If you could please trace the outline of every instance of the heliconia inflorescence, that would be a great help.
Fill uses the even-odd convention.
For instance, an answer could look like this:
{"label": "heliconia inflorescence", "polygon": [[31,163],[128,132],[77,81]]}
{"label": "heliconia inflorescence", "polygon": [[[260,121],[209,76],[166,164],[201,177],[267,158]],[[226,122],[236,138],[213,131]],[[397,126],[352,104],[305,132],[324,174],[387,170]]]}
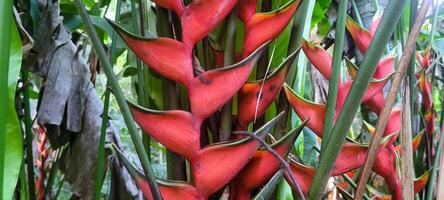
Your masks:
{"label": "heliconia inflorescence", "polygon": [[[274,11],[263,13],[257,12],[258,0],[194,0],[186,6],[181,0],[153,0],[156,5],[170,10],[180,19],[181,31],[181,40],[163,37],[155,38],[141,38],[125,30],[114,22],[110,23],[132,51],[151,69],[159,74],[184,86],[189,98],[190,111],[178,110],[155,110],[144,108],[128,101],[134,119],[143,131],[170,150],[188,160],[192,178],[187,182],[157,179],[160,191],[164,199],[206,199],[228,185],[231,199],[236,200],[250,199],[253,192],[263,185],[282,168],[283,163],[257,141],[266,137],[283,114],[282,112],[253,133],[257,138],[245,136],[234,137],[229,141],[214,143],[204,147],[201,143],[202,127],[206,119],[214,115],[220,108],[237,95],[237,106],[238,114],[235,122],[237,131],[247,131],[250,124],[263,115],[276,99],[281,91],[303,123],[270,145],[277,154],[288,162],[290,171],[286,171],[284,176],[295,192],[299,186],[306,196],[316,172],[315,168],[299,163],[290,152],[297,137],[305,126],[321,138],[325,119],[326,105],[309,101],[293,91],[291,87],[284,83],[299,50],[293,52],[261,80],[249,81],[249,77],[268,44],[280,34],[289,23],[301,3],[301,0],[291,0]],[[230,13],[235,11],[244,28],[242,52],[234,52],[236,63],[230,66],[223,66],[224,54],[221,48],[213,48],[214,60],[212,70],[202,71],[197,74],[194,70],[199,63],[194,62],[193,49],[199,41],[208,36]],[[401,149],[393,144],[401,128],[401,118],[399,109],[394,109],[391,114],[373,170],[384,178],[394,199],[401,199],[401,183],[397,171],[397,154]],[[384,88],[394,70],[395,56],[390,55],[380,61],[376,68],[375,74],[361,102],[379,115],[384,104]],[[352,173],[364,164],[369,146],[355,142],[349,142],[342,146],[339,157],[334,164],[332,176],[338,176],[347,173]],[[325,50],[314,42],[303,40],[301,47],[307,57],[326,80],[330,79],[332,56]],[[351,19],[347,18],[346,26],[358,49],[365,55],[382,15],[377,13],[369,30],[364,29]],[[335,117],[345,107],[344,103],[359,68],[346,58],[348,69],[351,79],[339,82]],[[115,148],[115,152],[128,170],[138,186],[147,199],[153,199],[146,177],[131,164],[119,150]],[[423,108],[426,112],[425,119],[433,122],[433,108],[430,91],[430,85],[424,71],[420,76],[420,88],[423,98]],[[427,174],[415,181],[415,191],[422,189],[427,181]],[[418,54],[419,61],[424,68],[428,67],[430,54],[422,55]],[[417,149],[422,133],[413,140],[413,147]],[[364,122],[369,131],[372,132],[372,126]],[[433,130],[431,122],[426,132]],[[297,182],[290,181],[293,177]]]}

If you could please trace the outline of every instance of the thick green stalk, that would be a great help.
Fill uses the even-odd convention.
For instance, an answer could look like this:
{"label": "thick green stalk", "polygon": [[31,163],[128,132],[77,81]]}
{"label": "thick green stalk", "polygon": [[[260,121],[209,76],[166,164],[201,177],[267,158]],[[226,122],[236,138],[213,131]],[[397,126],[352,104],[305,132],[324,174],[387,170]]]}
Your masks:
{"label": "thick green stalk", "polygon": [[94,48],[100,60],[104,66],[104,70],[107,77],[109,83],[113,90],[118,104],[132,140],[146,176],[148,178],[149,186],[153,196],[155,200],[162,199],[162,197],[157,184],[155,176],[152,170],[150,162],[146,153],[144,149],[143,144],[140,138],[137,133],[137,128],[135,124],[128,105],[121,89],[113,71],[112,66],[108,59],[105,51],[88,14],[81,0],[75,0],[74,2],[77,9],[78,10],[83,21],[87,32],[92,42]]}
{"label": "thick green stalk", "polygon": [[28,179],[27,184],[28,182],[28,187],[29,199],[33,200],[36,199],[35,196],[35,187],[34,172],[33,151],[32,142],[33,138],[32,131],[32,122],[30,109],[29,90],[27,82],[28,82],[28,72],[22,71],[22,80],[24,84],[23,87],[23,95],[24,113],[25,135],[26,155],[26,159],[27,175]]}
{"label": "thick green stalk", "polygon": [[329,139],[330,133],[334,123],[334,117],[336,108],[337,96],[340,81],[339,78],[340,74],[342,57],[343,53],[344,46],[345,32],[345,23],[347,12],[348,0],[340,0],[338,10],[338,15],[336,24],[335,35],[335,42],[333,56],[332,70],[331,72],[328,91],[326,115],[325,119],[324,124],[321,147],[321,157],[323,153]]}
{"label": "thick green stalk", "polygon": [[2,0],[0,3],[0,10],[2,10],[0,13],[0,27],[3,27],[4,31],[0,31],[0,95],[1,99],[5,99],[5,102],[0,102],[0,120],[0,167],[0,186],[0,197],[3,197],[4,171],[5,140],[6,126],[7,116],[3,113],[7,113],[9,108],[8,107],[10,101],[8,91],[8,81],[9,59],[10,51],[11,33],[10,29],[11,25],[12,13],[12,0]]}
{"label": "thick green stalk", "polygon": [[[225,44],[224,57],[224,65],[227,66],[232,64],[234,60],[235,48],[236,40],[235,42],[236,34],[236,30],[235,11],[232,11],[226,20],[228,20],[227,25]],[[223,107],[221,112],[220,131],[220,136],[222,141],[228,140],[231,134],[232,124],[232,104],[234,103],[230,99]]]}
{"label": "thick green stalk", "polygon": [[[415,94],[419,94],[415,91],[416,87],[416,79],[417,81],[415,74],[415,63],[416,57],[414,53],[411,56],[411,57],[408,70],[409,86],[410,92],[409,90],[410,96],[410,100],[411,120],[411,130],[414,132],[418,132],[420,131],[415,129],[415,120],[415,114],[417,113],[415,109],[415,103],[417,98]],[[418,5],[418,0],[410,0],[410,18],[409,25],[410,31],[412,31],[413,25],[417,17]],[[416,45],[414,51],[415,52],[416,50]]]}
{"label": "thick green stalk", "polygon": [[[171,151],[167,150],[167,176],[169,179],[180,180],[185,180],[187,179],[185,167],[185,159],[179,155]],[[171,110],[175,110],[180,109],[179,101],[178,96],[178,87],[177,82],[164,78],[163,79],[163,99],[164,109]],[[163,8],[157,8],[157,31],[159,36],[164,37],[174,38],[174,36],[171,24],[168,20],[169,18],[169,11]]]}
{"label": "thick green stalk", "polygon": [[348,108],[341,111],[332,130],[330,138],[325,150],[325,154],[321,160],[309,192],[309,199],[321,199],[335,162],[338,156],[342,146],[345,141],[348,131],[359,108],[363,97],[372,77],[374,75],[376,68],[375,68],[383,53],[380,49],[384,49],[390,38],[402,13],[403,12],[399,12],[399,8],[404,6],[405,0],[392,0],[389,3],[385,11],[380,24],[365,56],[347,97],[344,103]]}
{"label": "thick green stalk", "polygon": [[[93,198],[94,200],[98,200],[100,197],[100,192],[102,187],[103,181],[103,176],[105,156],[105,148],[106,132],[108,125],[108,117],[110,97],[110,89],[107,87],[104,94],[105,98],[103,110],[102,115],[102,119],[100,135],[99,142],[99,146],[97,162],[97,166],[95,184],[95,192]],[[111,45],[110,50],[110,57],[109,59],[111,64],[114,59],[113,57],[116,45],[117,36],[114,32],[111,37],[112,37]],[[115,21],[120,21],[121,5],[121,0],[117,0],[116,10]]]}

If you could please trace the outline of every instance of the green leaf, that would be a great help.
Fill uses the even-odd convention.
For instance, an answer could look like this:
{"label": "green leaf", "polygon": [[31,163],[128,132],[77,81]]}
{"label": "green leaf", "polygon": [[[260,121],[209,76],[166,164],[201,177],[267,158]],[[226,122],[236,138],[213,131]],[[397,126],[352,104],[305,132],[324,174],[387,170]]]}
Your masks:
{"label": "green leaf", "polygon": [[8,76],[8,92],[9,98],[6,124],[5,147],[5,157],[3,169],[4,170],[3,189],[3,199],[12,199],[13,194],[16,186],[20,170],[22,159],[22,141],[20,125],[15,109],[15,95],[17,82],[20,72],[22,56],[21,51],[22,43],[14,22],[11,22],[11,41]]}

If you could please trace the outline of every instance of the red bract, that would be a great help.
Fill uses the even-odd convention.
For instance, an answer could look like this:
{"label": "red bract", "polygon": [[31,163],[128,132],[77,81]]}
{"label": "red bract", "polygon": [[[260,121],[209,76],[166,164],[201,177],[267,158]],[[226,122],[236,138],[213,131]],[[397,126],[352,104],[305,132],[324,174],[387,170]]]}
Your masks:
{"label": "red bract", "polygon": [[[328,80],[330,79],[332,62],[332,57],[326,50],[319,46],[311,42],[309,42],[304,39],[302,41],[301,47],[309,60],[324,77]],[[338,79],[341,80],[341,78]]]}
{"label": "red bract", "polygon": [[[289,163],[292,174],[296,180],[298,182],[301,189],[305,196],[307,194],[311,185],[313,179],[316,173],[316,169],[312,167],[298,163],[298,162],[292,159],[289,159]],[[293,184],[289,176],[286,171],[285,174],[285,178],[292,188],[297,188]]]}
{"label": "red bract", "polygon": [[373,19],[372,23],[370,27],[370,31],[369,31],[362,27],[357,24],[351,17],[347,17],[346,23],[346,27],[351,35],[354,41],[356,46],[362,53],[366,52],[375,33],[381,19],[381,16],[378,14],[376,14]]}
{"label": "red bract", "polygon": [[421,73],[420,74],[419,82],[419,86],[421,93],[423,102],[422,103],[424,111],[427,111],[431,109],[432,107],[432,103],[431,88],[431,84],[424,71]]}
{"label": "red bract", "polygon": [[253,12],[256,8],[257,0],[244,0],[239,2],[239,7],[238,14],[245,25],[245,36],[243,50],[243,57],[248,55],[264,43],[278,36],[286,26],[291,19],[300,4],[300,0],[293,0],[289,2],[285,5],[278,9],[278,10],[266,13],[259,13],[253,14]]}
{"label": "red bract", "polygon": [[[242,170],[236,177],[232,182],[230,189],[230,199],[237,200],[245,200],[250,199],[251,192],[267,182],[279,169],[282,164],[274,155],[265,149],[258,149],[251,160]],[[304,127],[306,122],[304,122],[296,129],[294,129],[284,136],[278,141],[271,146],[281,157],[285,158],[288,154],[292,147],[294,142]]]}
{"label": "red bract", "polygon": [[245,130],[249,123],[253,121],[255,117],[259,117],[263,115],[268,107],[269,107],[276,97],[280,91],[283,84],[286,76],[291,66],[292,62],[299,51],[296,51],[284,60],[280,66],[275,69],[272,73],[263,80],[247,82],[247,83],[243,85],[239,92],[238,103],[239,112],[238,113],[238,130]]}
{"label": "red bract", "polygon": [[[245,138],[232,142],[227,142],[217,143],[209,146],[200,151],[197,156],[190,160],[192,170],[194,177],[194,182],[199,191],[206,197],[219,190],[231,180],[249,161],[255,153],[260,143],[250,138]],[[283,113],[280,114],[255,132],[255,135],[262,138],[266,136]]]}
{"label": "red bract", "polygon": [[423,175],[418,178],[414,180],[414,192],[417,193],[423,190],[427,184],[431,173],[431,170],[427,170],[429,171],[426,171]]}
{"label": "red bract", "polygon": [[204,37],[222,21],[230,12],[238,1],[234,0],[208,0],[204,1],[200,0],[193,0],[188,6],[184,7],[182,2],[179,0],[157,0],[153,2],[157,2],[160,6],[173,10],[180,17],[182,26],[182,35],[184,44],[191,48],[200,40]]}
{"label": "red bract", "polygon": [[197,119],[190,113],[183,111],[176,110],[166,111],[156,111],[143,108],[131,103],[130,104],[131,111],[134,119],[145,132],[172,151],[189,159],[193,157],[200,148],[200,131],[201,121]]}
{"label": "red bract", "polygon": [[427,70],[430,66],[431,47],[429,46],[428,46],[425,51],[424,54],[422,54],[418,51],[417,53],[416,51],[416,58],[418,61],[420,65],[423,70]]}
{"label": "red bract", "polygon": [[248,79],[255,63],[264,50],[264,45],[242,61],[234,65],[205,72],[193,79],[187,87],[189,91],[191,111],[197,118],[204,119],[208,117],[225,104],[230,99],[234,96]]}
{"label": "red bract", "polygon": [[[186,182],[172,181],[161,180],[157,180],[157,183],[162,196],[165,200],[187,199],[194,200],[202,200],[204,199],[198,190],[194,187]],[[135,181],[137,186],[148,200],[152,200],[154,199],[151,193],[150,188],[148,181],[142,173],[133,166],[125,157],[121,151],[114,147],[115,152],[119,159],[123,164]]]}
{"label": "red bract", "polygon": [[314,133],[320,137],[322,137],[323,126],[325,118],[326,108],[325,104],[319,104],[312,102],[306,100],[295,93],[291,88],[291,87],[284,83],[284,90],[287,98],[294,110],[301,120],[308,120],[307,127],[311,129]]}
{"label": "red bract", "polygon": [[36,162],[39,173],[38,178],[35,184],[36,184],[38,199],[41,200],[45,199],[45,188],[44,183],[46,175],[46,173],[44,167],[46,160],[49,156],[49,152],[46,146],[46,144],[48,140],[44,127],[40,124],[37,128],[38,136],[37,148],[38,152],[38,157]]}

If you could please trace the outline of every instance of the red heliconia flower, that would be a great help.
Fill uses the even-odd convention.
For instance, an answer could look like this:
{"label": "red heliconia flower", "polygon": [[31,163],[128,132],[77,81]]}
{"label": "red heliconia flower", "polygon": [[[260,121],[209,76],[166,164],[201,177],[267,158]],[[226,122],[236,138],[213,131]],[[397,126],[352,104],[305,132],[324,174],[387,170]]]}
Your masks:
{"label": "red heliconia flower", "polygon": [[274,38],[283,31],[293,16],[300,4],[301,0],[293,0],[289,2],[285,5],[278,9],[278,10],[266,13],[255,13],[256,9],[257,0],[240,0],[238,4],[238,15],[241,20],[245,25],[245,36],[243,48],[243,57],[248,55],[264,43]]}
{"label": "red heliconia flower", "polygon": [[187,87],[189,92],[191,111],[195,116],[201,119],[204,119],[210,116],[221,107],[230,99],[235,95],[248,79],[254,65],[260,56],[264,51],[264,45],[242,61],[234,65],[205,72],[193,79]]}
{"label": "red heliconia flower", "polygon": [[44,167],[46,161],[49,155],[49,152],[46,146],[46,144],[49,138],[46,134],[44,127],[42,125],[38,125],[37,130],[38,136],[37,147],[38,153],[38,157],[36,161],[37,168],[39,172],[38,178],[35,184],[36,185],[37,193],[37,199],[41,200],[45,199],[45,188],[44,183],[46,175],[46,173]]}
{"label": "red heliconia flower", "polygon": [[[255,154],[260,143],[248,137],[236,141],[216,143],[208,146],[198,152],[197,156],[196,156],[190,160],[191,167],[194,178],[194,183],[196,187],[202,194],[205,198],[209,196],[220,189],[230,181],[248,163]],[[256,135],[262,138],[266,136],[283,113],[281,113],[272,120],[268,122],[254,133]]]}
{"label": "red heliconia flower", "polygon": [[[246,200],[250,199],[251,192],[267,182],[280,168],[282,164],[275,156],[264,148],[257,150],[254,156],[246,166],[239,173],[232,182],[230,188],[230,199],[237,200]],[[305,120],[298,128],[294,129],[281,138],[280,140],[270,146],[282,157],[286,158],[292,147],[297,137],[300,133],[305,125],[306,121]]]}
{"label": "red heliconia flower", "polygon": [[421,74],[420,72],[419,84],[419,88],[421,92],[422,96],[423,104],[422,102],[423,108],[423,110],[426,111],[430,110],[432,107],[432,101],[431,88],[431,84],[424,71]]}
{"label": "red heliconia flower", "polygon": [[424,189],[427,184],[431,174],[431,170],[428,170],[422,175],[414,180],[414,193],[416,193],[420,192]]}
{"label": "red heliconia flower", "polygon": [[418,50],[416,53],[416,58],[418,61],[420,65],[423,70],[427,70],[430,66],[431,47],[429,46],[428,46],[425,51],[424,54],[421,54]]}
{"label": "red heliconia flower", "polygon": [[[325,104],[319,104],[308,101],[296,94],[288,85],[284,85],[284,90],[288,100],[296,113],[302,120],[310,119],[307,125],[314,133],[320,137],[322,137],[322,133],[325,116],[326,108]],[[363,101],[367,101],[370,99],[381,90],[383,89],[384,85],[388,79],[380,81],[372,81],[369,86],[365,94]],[[336,107],[336,116],[342,108],[342,105],[351,86],[351,80],[341,85],[338,92],[338,101]]]}
{"label": "red heliconia flower", "polygon": [[[193,200],[201,200],[205,199],[195,187],[185,182],[177,181],[157,180],[157,183],[162,196],[164,200],[188,199]],[[130,174],[135,181],[136,184],[143,194],[148,200],[154,200],[154,199],[150,190],[150,187],[146,178],[139,170],[130,163],[120,150],[113,146],[115,151],[118,158],[123,164]]]}
{"label": "red heliconia flower", "polygon": [[431,136],[433,133],[435,129],[435,121],[436,113],[433,109],[433,107],[425,113],[425,130],[427,134]]}
{"label": "red heliconia flower", "polygon": [[295,51],[281,63],[282,64],[278,67],[268,76],[265,79],[256,81],[250,81],[243,85],[238,94],[238,106],[239,110],[238,115],[238,130],[245,130],[249,123],[253,121],[255,117],[257,118],[262,116],[274,100],[280,91],[283,84],[293,61],[299,51]]}
{"label": "red heliconia flower", "polygon": [[[289,159],[289,163],[292,174],[298,183],[304,195],[308,193],[310,187],[313,179],[316,173],[316,169],[310,166],[305,165],[301,164],[296,161],[292,159]],[[284,176],[285,178],[292,188],[297,188],[293,184],[290,177],[286,171]]]}
{"label": "red heliconia flower", "polygon": [[233,8],[237,2],[237,0],[194,0],[187,6],[185,8],[181,0],[155,0],[154,2],[158,4],[163,7],[173,10],[180,17],[182,26],[182,35],[183,41],[186,46],[191,49],[197,42],[203,38],[221,22],[230,12]]}
{"label": "red heliconia flower", "polygon": [[314,133],[320,137],[322,137],[322,134],[325,117],[326,110],[326,106],[323,104],[319,104],[312,102],[308,101],[301,97],[292,90],[291,87],[284,83],[284,90],[287,98],[290,104],[294,110],[301,120],[308,120],[307,127],[311,129]]}
{"label": "red heliconia flower", "polygon": [[[330,80],[331,71],[332,65],[332,57],[326,50],[312,42],[309,42],[304,39],[303,38],[301,45],[301,47],[309,60],[322,75],[328,80]],[[341,78],[338,79],[341,80]]]}
{"label": "red heliconia flower", "polygon": [[134,119],[144,131],[170,150],[189,159],[193,157],[200,148],[200,128],[202,121],[198,119],[188,112],[178,110],[162,111],[157,111],[143,108],[129,102],[131,110]]}
{"label": "red heliconia flower", "polygon": [[367,149],[368,151],[368,145],[365,145],[357,143],[345,143],[342,147],[342,148],[338,157],[336,161],[332,172],[332,176],[338,176],[338,175],[352,171],[362,166],[364,163],[366,159]]}
{"label": "red heliconia flower", "polygon": [[202,120],[208,117],[225,104],[242,86],[247,80],[252,70],[255,63],[264,51],[266,44],[258,48],[243,60],[234,65],[207,71],[200,74],[194,78],[193,71],[191,48],[176,40],[166,38],[148,39],[141,38],[133,35],[112,22],[110,22],[132,50],[147,64],[154,70],[168,78],[182,83],[187,88],[190,100],[191,112],[196,117]]}
{"label": "red heliconia flower", "polygon": [[353,40],[354,40],[356,46],[362,53],[366,52],[375,33],[381,19],[381,18],[380,14],[375,14],[374,18],[373,19],[372,24],[370,27],[370,31],[365,29],[365,28],[359,26],[351,17],[347,17],[346,23],[346,27],[351,35]]}

